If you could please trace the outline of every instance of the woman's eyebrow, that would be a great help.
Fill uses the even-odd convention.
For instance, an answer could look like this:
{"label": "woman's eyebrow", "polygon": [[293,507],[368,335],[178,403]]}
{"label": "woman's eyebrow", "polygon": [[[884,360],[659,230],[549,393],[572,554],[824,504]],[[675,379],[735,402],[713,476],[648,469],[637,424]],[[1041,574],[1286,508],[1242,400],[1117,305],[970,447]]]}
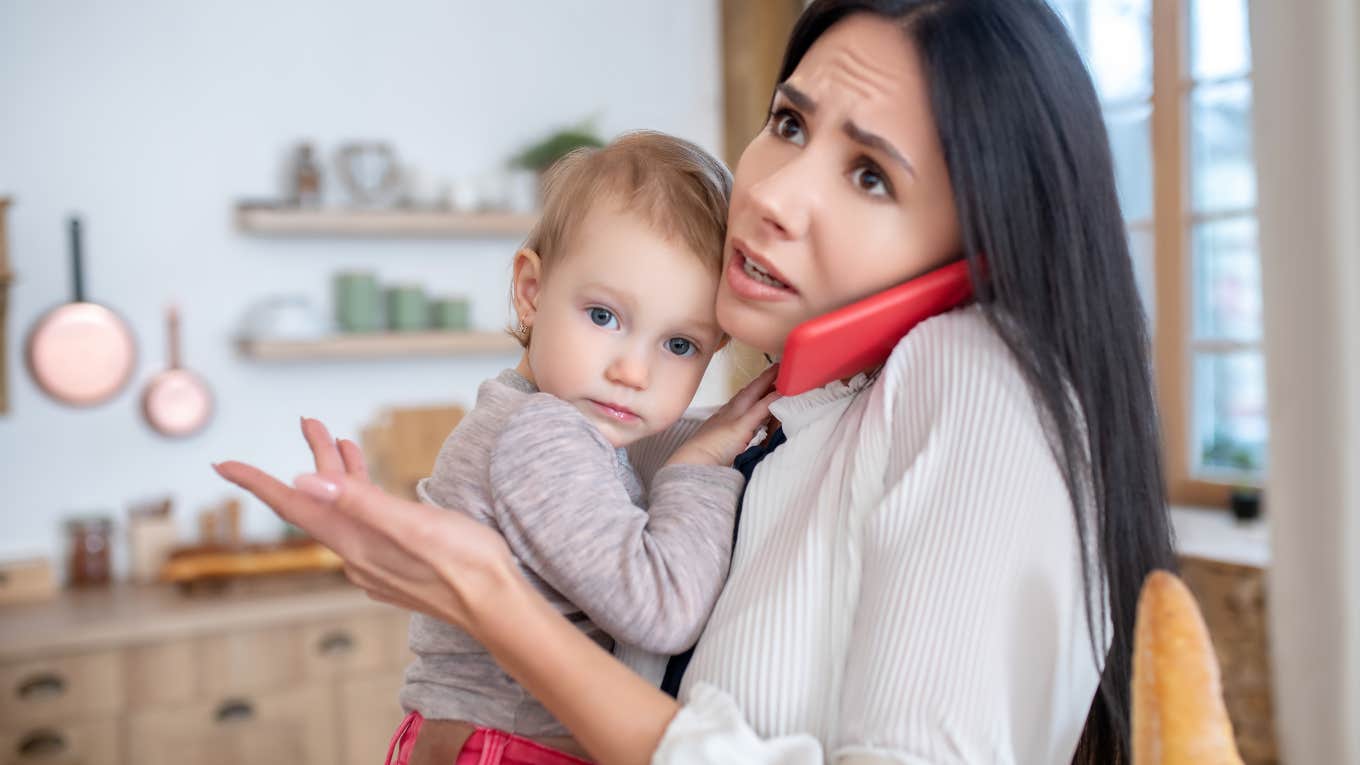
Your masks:
{"label": "woman's eyebrow", "polygon": [[[843,130],[848,137],[855,142],[884,154],[901,166],[915,180],[919,177],[913,164],[904,154],[883,137],[863,129],[848,119],[843,125]],[[782,82],[775,89],[798,109],[809,115],[815,114],[818,105],[811,97],[788,82]]]}
{"label": "woman's eyebrow", "polygon": [[794,86],[787,82],[783,82],[776,86],[776,90],[794,105],[798,109],[809,114],[815,114],[817,106],[811,97],[799,90]]}
{"label": "woman's eyebrow", "polygon": [[884,138],[861,128],[852,122],[848,120],[843,124],[843,129],[847,136],[857,143],[878,150],[902,166],[914,181],[918,177],[914,167],[909,159]]}

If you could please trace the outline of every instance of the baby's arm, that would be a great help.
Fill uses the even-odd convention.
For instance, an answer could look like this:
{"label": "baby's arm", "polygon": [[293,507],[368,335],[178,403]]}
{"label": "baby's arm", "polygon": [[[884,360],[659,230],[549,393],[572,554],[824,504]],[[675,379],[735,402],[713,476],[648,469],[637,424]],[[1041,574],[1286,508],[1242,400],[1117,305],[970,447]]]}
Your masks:
{"label": "baby's arm", "polygon": [[490,474],[495,519],[515,556],[617,640],[659,653],[677,653],[695,643],[724,582],[729,561],[734,512],[744,484],[740,473],[724,465],[672,464],[659,470],[652,483],[650,511],[634,505],[617,473],[617,452],[597,429],[570,405],[545,394],[535,395],[511,416],[493,448]]}

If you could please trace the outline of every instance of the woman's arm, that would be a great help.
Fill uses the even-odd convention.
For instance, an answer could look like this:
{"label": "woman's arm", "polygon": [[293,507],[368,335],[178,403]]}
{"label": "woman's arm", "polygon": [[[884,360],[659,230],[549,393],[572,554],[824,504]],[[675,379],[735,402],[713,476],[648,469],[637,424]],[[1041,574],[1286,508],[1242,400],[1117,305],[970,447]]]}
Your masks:
{"label": "woman's arm", "polygon": [[620,765],[649,762],[665,729],[678,708],[674,700],[624,666],[554,610],[514,570],[497,576],[488,609],[479,609],[473,634],[496,658],[506,672],[511,675],[564,724],[587,751],[600,763]]}
{"label": "woman's arm", "polygon": [[603,764],[647,763],[676,708],[675,701],[631,672],[560,615],[522,578],[500,534],[464,515],[388,495],[367,480],[361,453],[351,441],[333,442],[318,421],[305,421],[303,428],[316,459],[318,473],[300,476],[292,487],[245,463],[226,462],[213,466],[220,476],[257,496],[285,520],[307,531],[345,560],[347,576],[376,599],[433,616],[459,627],[484,644],[500,664],[566,725],[586,750]]}

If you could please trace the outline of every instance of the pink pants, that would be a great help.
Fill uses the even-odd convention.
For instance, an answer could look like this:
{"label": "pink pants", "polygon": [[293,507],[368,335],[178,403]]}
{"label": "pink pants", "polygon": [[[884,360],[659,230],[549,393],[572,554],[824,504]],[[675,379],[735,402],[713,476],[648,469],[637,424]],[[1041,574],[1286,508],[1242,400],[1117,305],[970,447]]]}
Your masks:
{"label": "pink pants", "polygon": [[[519,736],[490,728],[478,728],[464,744],[455,762],[449,765],[590,765],[587,761]],[[389,765],[407,765],[425,718],[413,710],[400,724],[391,741],[385,762]]]}

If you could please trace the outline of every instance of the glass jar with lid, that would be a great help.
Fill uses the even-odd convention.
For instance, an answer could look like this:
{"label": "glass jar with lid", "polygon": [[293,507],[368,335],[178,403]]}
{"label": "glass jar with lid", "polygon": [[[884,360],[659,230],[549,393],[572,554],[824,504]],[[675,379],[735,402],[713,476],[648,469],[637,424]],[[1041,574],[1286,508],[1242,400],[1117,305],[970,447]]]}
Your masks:
{"label": "glass jar with lid", "polygon": [[69,519],[66,524],[68,539],[68,584],[73,587],[107,586],[112,580],[111,548],[113,525],[112,517],[93,515]]}

